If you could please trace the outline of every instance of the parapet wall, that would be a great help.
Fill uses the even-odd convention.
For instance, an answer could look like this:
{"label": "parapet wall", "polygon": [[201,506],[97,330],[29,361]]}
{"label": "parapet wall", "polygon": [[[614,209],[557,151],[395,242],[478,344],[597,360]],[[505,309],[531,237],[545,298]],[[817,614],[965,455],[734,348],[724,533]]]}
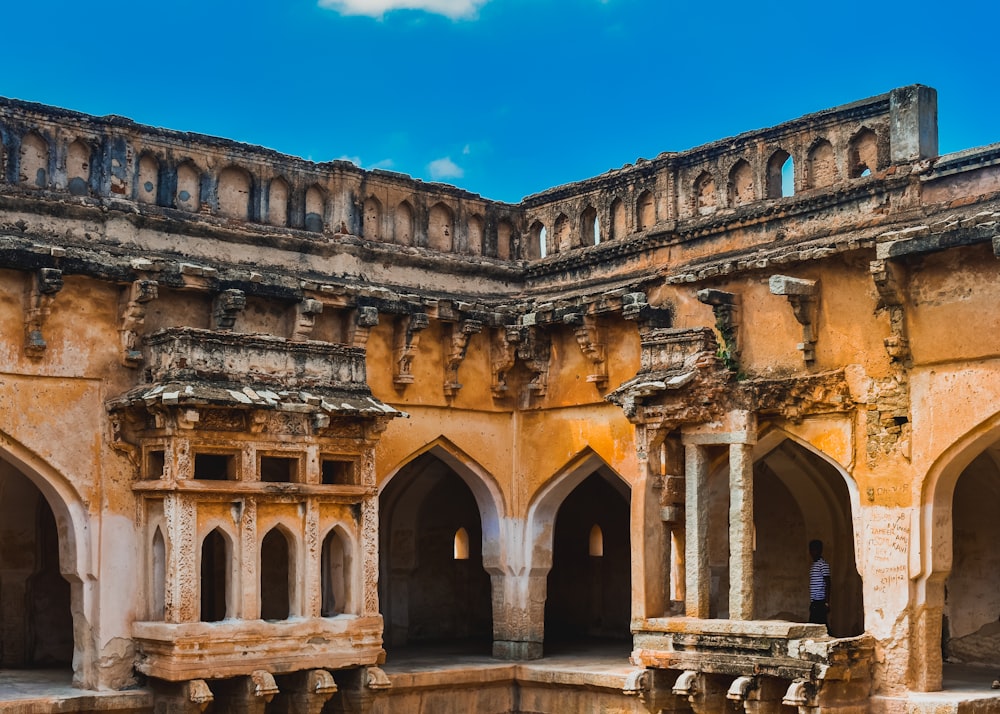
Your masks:
{"label": "parapet wall", "polygon": [[336,235],[360,236],[368,240],[473,256],[484,256],[507,260],[520,258],[520,210],[447,185],[427,184],[400,174],[383,171],[365,171],[346,161],[315,163],[265,149],[218,138],[142,126],[122,117],[97,117],[9,99],[0,99],[0,178],[20,191],[59,195],[155,215],[158,211],[192,224],[254,225],[277,232],[300,232],[327,240]]}

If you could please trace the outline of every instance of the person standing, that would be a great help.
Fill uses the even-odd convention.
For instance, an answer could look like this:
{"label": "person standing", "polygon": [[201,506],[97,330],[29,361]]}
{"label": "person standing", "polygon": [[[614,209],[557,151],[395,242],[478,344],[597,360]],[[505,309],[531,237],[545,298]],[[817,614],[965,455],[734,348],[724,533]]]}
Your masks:
{"label": "person standing", "polygon": [[829,563],[822,557],[823,545],[821,540],[816,539],[809,542],[809,552],[813,562],[810,567],[809,576],[810,599],[809,616],[809,622],[827,625],[830,606],[830,590],[831,580]]}

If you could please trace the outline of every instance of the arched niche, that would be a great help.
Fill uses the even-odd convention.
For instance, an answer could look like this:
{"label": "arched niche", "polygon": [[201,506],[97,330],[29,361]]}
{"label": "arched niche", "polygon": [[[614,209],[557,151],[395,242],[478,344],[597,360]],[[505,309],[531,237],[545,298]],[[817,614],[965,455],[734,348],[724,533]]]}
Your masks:
{"label": "arched niche", "polygon": [[165,615],[166,576],[167,551],[166,542],[161,529],[158,525],[154,531],[150,544],[149,565],[149,590],[148,594],[149,610],[149,620],[154,621],[164,621]]}
{"label": "arched niche", "polygon": [[[628,484],[595,453],[588,448],[556,474],[534,497],[528,511],[528,533],[531,549],[530,572],[545,576],[545,592],[533,593],[532,599],[545,598],[545,651],[595,639],[627,641],[630,637],[631,597],[631,541],[630,537],[631,493]],[[603,555],[597,558],[590,555],[595,525],[599,530]]]}
{"label": "arched niche", "polygon": [[553,238],[547,245],[547,255],[570,249],[573,245],[573,240],[571,232],[571,227],[569,219],[564,213],[560,213],[556,218],[553,227]]}
{"label": "arched niche", "polygon": [[529,239],[524,249],[523,259],[529,260],[544,257],[547,253],[547,229],[541,221],[536,220],[530,224],[528,231]]}
{"label": "arched niche", "polygon": [[381,203],[375,196],[370,196],[364,201],[363,208],[363,225],[362,232],[365,238],[372,240],[380,240],[382,231],[381,229],[382,211]]}
{"label": "arched niche", "polygon": [[749,203],[754,200],[754,190],[753,173],[749,163],[744,159],[739,159],[732,168],[729,175],[728,190],[728,201],[730,206],[737,206]]}
{"label": "arched niche", "polygon": [[220,528],[215,528],[207,534],[201,542],[199,560],[199,578],[200,620],[204,622],[215,622],[235,617],[235,598],[233,594],[233,542],[229,535]]}
{"label": "arched niche", "polygon": [[261,541],[260,550],[259,579],[260,618],[266,620],[285,620],[297,613],[295,593],[296,576],[294,538],[281,526],[275,526],[269,530]]}
{"label": "arched niche", "polygon": [[18,175],[18,182],[23,185],[38,188],[46,188],[49,184],[49,144],[41,135],[33,131],[28,133],[21,139],[19,152]]}
{"label": "arched niche", "polygon": [[67,188],[72,195],[79,196],[84,196],[90,193],[92,150],[88,144],[81,140],[77,139],[70,144],[67,150],[66,163]]}
{"label": "arched niche", "polygon": [[862,128],[849,140],[848,153],[848,178],[857,178],[866,176],[880,169],[878,157],[878,146],[875,132],[867,128]]}
{"label": "arched niche", "polygon": [[274,226],[283,227],[288,225],[289,211],[289,202],[291,194],[288,183],[282,177],[274,177],[270,182],[268,190],[267,223]]}
{"label": "arched niche", "polygon": [[332,617],[345,614],[356,614],[355,594],[356,590],[352,541],[345,530],[339,526],[331,529],[324,538],[321,554],[321,616]]}
{"label": "arched niche", "polygon": [[141,203],[154,205],[158,203],[160,179],[160,165],[158,159],[150,153],[144,153],[139,159],[136,180],[136,200]]}
{"label": "arched niche", "polygon": [[778,149],[772,153],[768,160],[766,170],[766,198],[773,199],[794,195],[794,165],[791,155],[783,149]]}
{"label": "arched niche", "polygon": [[600,241],[600,226],[596,209],[592,206],[588,205],[581,214],[580,221],[580,231],[582,238],[582,245],[587,246],[597,245]]}
{"label": "arched niche", "polygon": [[654,197],[651,191],[646,190],[639,194],[636,204],[636,223],[638,231],[643,231],[651,229],[656,224],[656,211]]}
{"label": "arched niche", "polygon": [[502,260],[510,260],[514,255],[513,238],[514,240],[514,229],[512,224],[506,220],[500,220],[497,225],[497,246],[496,257]]}
{"label": "arched niche", "polygon": [[414,233],[414,213],[412,205],[404,199],[396,208],[393,219],[394,228],[393,241],[398,244],[408,246],[413,245]]}
{"label": "arched niche", "polygon": [[484,220],[479,214],[470,215],[467,222],[467,252],[472,255],[482,255],[484,252],[483,248],[484,242]]}
{"label": "arched niche", "polygon": [[832,144],[828,140],[820,139],[813,144],[807,156],[807,169],[806,176],[808,188],[812,189],[826,187],[833,185],[838,177],[836,158]]}
{"label": "arched niche", "polygon": [[307,189],[305,197],[305,229],[311,232],[322,233],[325,229],[325,217],[326,199],[323,191],[318,185],[312,185]]}
{"label": "arched niche", "polygon": [[248,220],[250,216],[251,190],[252,181],[249,173],[244,169],[234,166],[229,166],[222,170],[218,176],[216,197],[218,205],[219,214],[225,217],[241,220]]}
{"label": "arched niche", "polygon": [[[463,643],[488,651],[492,643],[492,575],[500,574],[499,514],[503,512],[497,485],[489,475],[447,441],[439,440],[411,456],[383,482],[380,495],[380,601],[384,616],[387,647],[436,643]],[[458,560],[454,558],[455,534],[464,527],[468,535],[469,558]]]}
{"label": "arched niche", "polygon": [[174,199],[175,207],[181,210],[192,212],[199,212],[201,205],[201,173],[197,166],[191,161],[185,161],[178,165],[176,172],[176,189]]}
{"label": "arched niche", "polygon": [[439,202],[432,206],[428,215],[427,244],[429,248],[443,252],[451,252],[454,248],[454,212],[446,205]]}
{"label": "arched niche", "polygon": [[695,180],[693,186],[693,191],[695,215],[707,215],[712,213],[716,210],[717,204],[717,190],[716,183],[713,176],[708,171],[703,171]]}
{"label": "arched niche", "polygon": [[621,199],[616,197],[610,204],[610,213],[611,219],[610,224],[611,228],[610,233],[610,239],[621,239],[625,237],[628,232],[626,212],[624,203]]}

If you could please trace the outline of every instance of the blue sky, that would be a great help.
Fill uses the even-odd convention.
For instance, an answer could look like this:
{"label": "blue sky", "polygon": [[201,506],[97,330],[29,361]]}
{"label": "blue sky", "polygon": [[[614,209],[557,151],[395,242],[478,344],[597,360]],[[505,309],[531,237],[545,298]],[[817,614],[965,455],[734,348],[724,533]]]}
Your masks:
{"label": "blue sky", "polygon": [[993,0],[941,3],[902,0],[822,2],[631,0],[121,0],[9,0],[5,5],[0,95],[41,102],[95,114],[121,114],[147,124],[228,137],[319,161],[348,157],[366,168],[387,168],[427,180],[442,180],[495,199],[513,201],[539,190],[592,176],[662,151],[677,151],[917,82],[938,88],[942,153],[1000,141],[1000,57],[991,38],[1000,21],[1000,5]]}

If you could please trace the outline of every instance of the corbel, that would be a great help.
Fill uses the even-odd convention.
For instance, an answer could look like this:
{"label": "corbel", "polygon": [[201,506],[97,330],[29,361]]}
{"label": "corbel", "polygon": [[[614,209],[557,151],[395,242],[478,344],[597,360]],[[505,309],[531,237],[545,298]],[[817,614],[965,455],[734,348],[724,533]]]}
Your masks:
{"label": "corbel", "polygon": [[429,326],[429,320],[427,314],[422,312],[416,312],[397,320],[395,327],[394,344],[393,381],[397,388],[403,389],[414,381],[412,370],[412,362],[416,354],[419,341],[420,332]]}
{"label": "corbel", "polygon": [[735,294],[715,289],[704,289],[697,292],[697,297],[700,302],[711,306],[716,321],[715,326],[722,339],[724,347],[724,353],[720,356],[730,371],[737,371],[740,351],[738,318],[739,300]]}
{"label": "corbel", "polygon": [[532,393],[540,396],[546,394],[549,374],[549,368],[551,345],[548,335],[538,326],[524,327],[521,339],[517,347],[517,355],[526,365],[533,375],[527,387],[529,399]]}
{"label": "corbel", "polygon": [[377,307],[371,306],[358,306],[354,314],[349,342],[352,346],[363,348],[366,346],[372,328],[379,324],[379,313]]}
{"label": "corbel", "polygon": [[445,396],[452,398],[462,386],[458,379],[458,370],[466,356],[470,337],[481,332],[483,328],[483,322],[476,320],[463,320],[458,323],[445,323],[445,340],[446,362],[444,386]]}
{"label": "corbel", "polygon": [[127,289],[125,304],[121,314],[119,331],[121,347],[121,360],[123,365],[129,367],[137,367],[142,364],[143,358],[141,351],[141,338],[140,331],[143,325],[146,314],[146,304],[158,297],[158,283],[153,280],[134,280]]}
{"label": "corbel", "polygon": [[904,306],[906,297],[902,286],[905,285],[905,273],[902,266],[884,259],[872,260],[869,267],[879,298],[879,307],[887,310],[889,315],[891,335],[884,339],[884,345],[890,357],[895,361],[907,363],[911,360]]}
{"label": "corbel", "polygon": [[54,268],[41,268],[32,275],[31,282],[28,292],[28,304],[25,317],[26,342],[25,351],[30,359],[40,359],[47,348],[47,344],[42,334],[42,328],[51,311],[51,306],[56,294],[63,288],[62,271]]}
{"label": "corbel", "polygon": [[787,297],[792,308],[795,317],[802,327],[803,337],[802,342],[796,346],[803,354],[803,358],[808,365],[815,361],[815,346],[817,339],[815,327],[817,320],[819,297],[819,290],[817,281],[797,278],[781,275],[772,275],[769,280],[769,289],[772,294]]}
{"label": "corbel", "polygon": [[622,315],[625,320],[637,320],[643,329],[668,328],[673,325],[673,310],[668,306],[655,307],[648,303],[647,295],[643,292],[633,292],[622,295]]}
{"label": "corbel", "polygon": [[494,332],[491,342],[491,391],[495,399],[502,399],[508,396],[507,372],[514,367],[517,358],[516,349],[520,339],[520,327],[515,325],[509,325],[500,328]]}
{"label": "corbel", "polygon": [[322,301],[306,298],[296,304],[295,324],[292,333],[291,340],[295,342],[300,342],[309,340],[315,326],[316,316],[322,313],[324,307]]}
{"label": "corbel", "polygon": [[235,289],[228,289],[219,293],[215,300],[213,308],[214,329],[221,331],[232,331],[238,313],[244,310],[246,305],[246,297],[243,291]]}
{"label": "corbel", "polygon": [[591,363],[592,367],[591,372],[587,377],[587,381],[601,388],[606,386],[608,379],[608,370],[606,356],[606,348],[603,333],[599,326],[595,315],[575,313],[570,313],[563,318],[565,323],[573,327],[576,340],[583,354]]}

